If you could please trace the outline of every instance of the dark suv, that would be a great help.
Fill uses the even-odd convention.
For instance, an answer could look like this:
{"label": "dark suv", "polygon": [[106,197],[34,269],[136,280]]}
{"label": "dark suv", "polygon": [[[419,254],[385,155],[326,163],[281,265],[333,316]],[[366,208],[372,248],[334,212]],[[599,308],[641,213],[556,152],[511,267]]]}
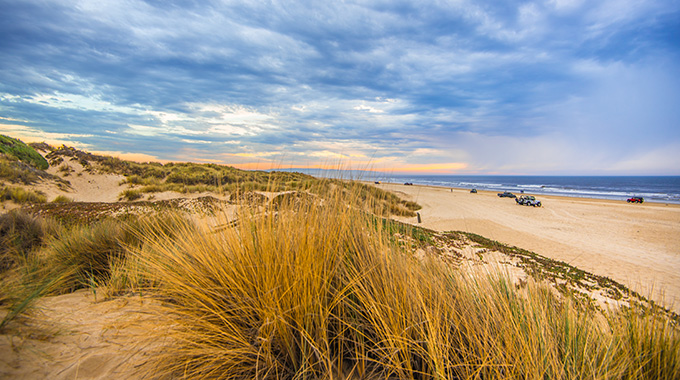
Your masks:
{"label": "dark suv", "polygon": [[503,197],[516,198],[516,195],[512,194],[514,193],[508,192],[507,191],[505,192],[496,194],[500,197]]}

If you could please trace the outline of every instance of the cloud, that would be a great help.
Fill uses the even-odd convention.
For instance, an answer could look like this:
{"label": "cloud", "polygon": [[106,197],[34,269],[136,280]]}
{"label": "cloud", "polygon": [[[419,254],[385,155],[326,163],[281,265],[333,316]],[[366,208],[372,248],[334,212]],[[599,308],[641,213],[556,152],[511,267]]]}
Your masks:
{"label": "cloud", "polygon": [[651,150],[638,153],[623,158],[619,161],[612,164],[608,169],[613,172],[622,173],[628,173],[632,172],[647,175],[680,175],[680,145],[676,142],[657,147]]}
{"label": "cloud", "polygon": [[162,160],[155,156],[141,153],[135,153],[115,151],[103,151],[93,150],[89,152],[94,154],[105,155],[117,157],[124,160],[129,160],[137,162],[157,162],[166,163],[170,161],[166,160]]}
{"label": "cloud", "polygon": [[66,145],[77,147],[83,149],[87,149],[91,147],[89,144],[84,144],[79,140],[93,136],[86,134],[64,133],[47,133],[39,129],[24,125],[18,124],[8,124],[0,123],[0,133],[6,135],[19,139],[27,143],[36,142],[47,142],[47,143],[55,146]]}
{"label": "cloud", "polygon": [[409,164],[402,166],[395,166],[390,168],[391,171],[396,172],[406,173],[410,172],[417,173],[426,173],[449,174],[454,174],[458,173],[462,170],[466,169],[468,165],[465,163],[439,163],[435,164]]}
{"label": "cloud", "polygon": [[[680,95],[677,35],[680,4],[658,0],[626,1],[539,0],[520,3],[460,0],[453,2],[426,1],[268,2],[244,1],[172,2],[64,2],[53,0],[6,2],[1,15],[0,120],[29,126],[43,135],[67,134],[76,143],[101,150],[136,151],[167,160],[228,160],[261,153],[257,158],[312,166],[327,158],[373,159],[388,166],[428,168],[438,164],[467,163],[456,171],[529,173],[548,172],[600,173],[618,168],[618,163],[638,157],[655,157],[669,151],[662,147],[680,141],[676,127],[680,118],[672,101]],[[598,161],[577,159],[597,151]],[[647,129],[644,135],[633,138],[640,125]]]}
{"label": "cloud", "polygon": [[130,124],[128,125],[129,129],[125,133],[136,135],[151,137],[160,135],[170,132],[165,129],[157,127]]}

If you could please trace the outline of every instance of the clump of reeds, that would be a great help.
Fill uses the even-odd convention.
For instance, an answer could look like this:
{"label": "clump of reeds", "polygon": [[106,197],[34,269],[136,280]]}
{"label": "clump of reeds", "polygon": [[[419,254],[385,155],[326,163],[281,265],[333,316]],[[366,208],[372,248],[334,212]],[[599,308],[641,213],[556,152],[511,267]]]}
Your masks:
{"label": "clump of reeds", "polygon": [[0,201],[10,200],[20,204],[27,203],[43,203],[47,201],[46,195],[40,191],[27,190],[27,189],[20,187],[12,186],[6,187],[4,186],[0,188]]}
{"label": "clump of reeds", "polygon": [[550,288],[531,282],[520,291],[502,274],[451,268],[435,258],[415,259],[412,253],[401,249],[374,217],[350,205],[357,204],[356,193],[338,192],[319,201],[312,198],[281,202],[275,207],[248,208],[236,223],[223,223],[219,229],[177,224],[149,237],[135,255],[155,293],[166,301],[160,308],[164,325],[151,333],[153,340],[166,342],[149,363],[154,374],[194,378],[218,378],[301,379],[305,378],[486,379],[549,378],[553,379],[674,378],[680,369],[680,340],[677,329],[655,315],[631,308],[630,314],[596,315],[555,294]]}
{"label": "clump of reeds", "polygon": [[123,200],[132,201],[137,200],[143,197],[143,195],[141,191],[134,189],[127,189],[122,192],[119,196],[119,200]]}
{"label": "clump of reeds", "polygon": [[45,222],[41,219],[17,210],[13,210],[0,216],[0,274],[24,262],[30,252],[41,244],[46,233]]}
{"label": "clump of reeds", "polygon": [[74,200],[71,198],[63,195],[59,195],[53,199],[52,202],[53,203],[72,203]]}
{"label": "clump of reeds", "polygon": [[22,183],[28,185],[36,182],[39,178],[35,169],[26,164],[20,163],[0,153],[0,179],[8,181],[12,183]]}
{"label": "clump of reeds", "polygon": [[[140,272],[135,271],[135,258],[128,258],[128,250],[138,248],[142,243],[140,236],[150,237],[156,234],[155,229],[160,229],[164,235],[173,236],[174,226],[173,221],[183,220],[179,214],[163,213],[147,217],[143,222],[136,219],[130,219],[126,222],[109,218],[89,224],[76,224],[65,227],[53,219],[44,219],[32,216],[19,211],[0,216],[0,270],[4,277],[0,283],[0,303],[9,304],[9,313],[0,324],[0,328],[26,310],[39,298],[48,295],[62,294],[85,288],[101,291],[106,296],[127,292],[149,284]],[[164,222],[156,223],[159,219]]]}

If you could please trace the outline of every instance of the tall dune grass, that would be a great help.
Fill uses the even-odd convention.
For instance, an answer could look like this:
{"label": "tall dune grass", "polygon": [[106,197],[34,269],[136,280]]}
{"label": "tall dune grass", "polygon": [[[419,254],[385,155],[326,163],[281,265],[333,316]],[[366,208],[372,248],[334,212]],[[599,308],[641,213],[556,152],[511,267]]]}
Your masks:
{"label": "tall dune grass", "polygon": [[[127,292],[149,284],[142,275],[136,271],[134,259],[128,259],[128,250],[138,248],[142,243],[139,239],[140,233],[148,237],[155,235],[153,228],[172,228],[174,220],[181,220],[182,216],[172,213],[163,213],[149,217],[142,222],[132,219],[125,222],[113,219],[106,219],[87,225],[78,224],[67,227],[60,225],[56,220],[36,218],[21,212],[13,212],[0,217],[0,266],[0,272],[3,276],[0,282],[0,304],[9,304],[9,313],[0,323],[0,329],[14,318],[30,308],[40,297],[66,293],[85,288],[100,290],[107,296]],[[165,231],[166,235],[173,236],[171,231]],[[158,219],[162,219],[164,223],[154,223]]]}
{"label": "tall dune grass", "polygon": [[0,216],[0,275],[6,271],[24,262],[30,251],[35,247],[40,245],[46,233],[46,222],[42,219],[29,215],[18,210],[13,210]]}
{"label": "tall dune grass", "polygon": [[145,244],[134,251],[135,263],[163,302],[159,307],[161,326],[149,332],[151,340],[164,343],[146,368],[155,376],[232,379],[571,379],[675,379],[680,371],[680,339],[677,328],[656,314],[633,307],[626,312],[603,315],[577,307],[570,299],[561,297],[546,286],[531,282],[519,290],[501,273],[489,273],[471,269],[453,269],[435,258],[415,259],[412,253],[400,248],[381,223],[356,207],[361,191],[327,193],[322,203],[312,198],[299,202],[284,202],[292,207],[244,208],[237,223],[218,222],[219,229],[184,222],[140,234]]}

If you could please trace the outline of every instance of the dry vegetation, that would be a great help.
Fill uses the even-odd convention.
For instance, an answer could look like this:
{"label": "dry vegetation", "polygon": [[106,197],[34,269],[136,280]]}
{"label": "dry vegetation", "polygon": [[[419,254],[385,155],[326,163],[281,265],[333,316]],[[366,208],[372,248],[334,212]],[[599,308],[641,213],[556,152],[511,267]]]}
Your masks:
{"label": "dry vegetation", "polygon": [[[383,219],[385,215],[413,212],[418,206],[374,187],[350,181],[318,180],[296,173],[239,173],[236,169],[211,165],[181,164],[136,164],[65,148],[51,148],[50,165],[64,165],[63,157],[75,158],[89,170],[108,170],[125,174],[132,190],[142,194],[154,187],[191,191],[193,186],[231,195],[228,202],[206,197],[195,201],[100,203],[71,202],[67,197],[51,203],[34,203],[0,216],[0,303],[7,312],[0,326],[6,333],[41,297],[88,289],[100,296],[125,298],[140,293],[153,300],[144,312],[155,314],[154,325],[133,338],[148,342],[144,365],[137,370],[149,378],[304,379],[677,379],[680,372],[680,333],[676,321],[654,305],[631,302],[628,306],[605,311],[539,280],[543,278],[598,279],[525,251],[501,245],[475,235],[439,234]],[[517,259],[530,277],[519,286],[502,269],[467,265],[442,255],[443,246],[456,244],[464,238]],[[236,218],[225,207],[237,208]]]}
{"label": "dry vegetation", "polygon": [[[255,192],[303,192],[323,196],[340,188],[345,192],[349,191],[348,181],[336,179],[319,179],[305,174],[294,172],[284,172],[246,171],[223,165],[187,163],[139,163],[121,160],[113,157],[96,155],[65,146],[55,148],[45,144],[31,144],[37,149],[44,151],[50,166],[57,167],[62,177],[69,177],[74,171],[68,163],[73,161],[78,162],[85,172],[118,174],[126,176],[124,182],[129,188],[119,194],[119,200],[134,201],[151,198],[153,194],[168,191],[183,194],[207,192],[220,195],[228,195],[232,198]],[[384,216],[394,215],[415,216],[414,212],[421,207],[415,203],[406,201],[391,193],[369,185],[358,185],[358,200],[372,207],[371,212]]]}
{"label": "dry vegetation", "polygon": [[[243,204],[237,220],[222,218],[212,223],[196,222],[176,213],[161,213],[140,221],[106,219],[86,225],[64,226],[52,220],[32,217],[18,212],[3,216],[3,253],[4,301],[11,311],[3,324],[10,322],[37,297],[87,288],[114,297],[140,291],[158,300],[152,310],[159,316],[155,328],[136,338],[156,343],[141,371],[152,377],[250,379],[383,378],[406,379],[514,379],[519,378],[674,379],[680,371],[680,337],[673,321],[654,309],[636,306],[606,313],[588,307],[533,280],[518,289],[504,273],[458,267],[427,253],[416,258],[415,250],[429,244],[428,232],[386,221],[360,207],[365,188],[360,185],[336,188],[321,197],[282,197],[252,207]],[[405,237],[414,244],[403,244]]]}

